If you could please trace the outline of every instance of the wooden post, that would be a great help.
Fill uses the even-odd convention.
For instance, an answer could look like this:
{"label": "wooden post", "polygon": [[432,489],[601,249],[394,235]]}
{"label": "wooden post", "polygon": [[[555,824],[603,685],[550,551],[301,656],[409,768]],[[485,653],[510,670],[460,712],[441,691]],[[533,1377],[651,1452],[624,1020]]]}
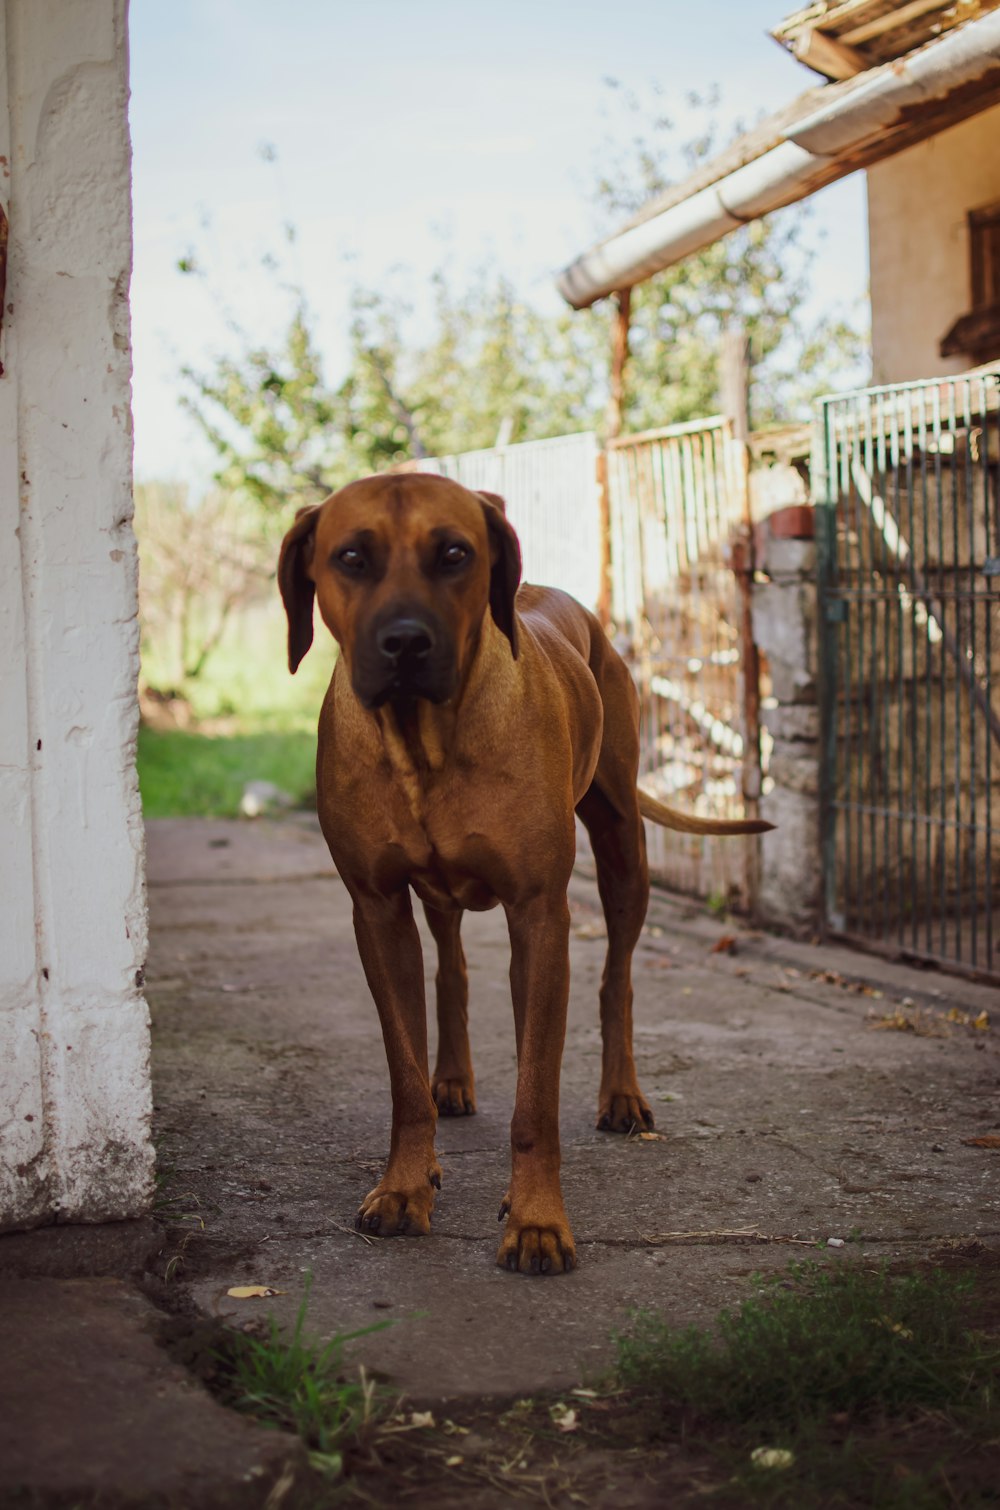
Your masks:
{"label": "wooden post", "polygon": [[631,289],[627,288],[616,292],[616,316],[613,334],[612,357],[609,402],[607,420],[607,439],[618,438],[622,429],[625,392],[625,372],[629,351],[630,316],[631,308]]}
{"label": "wooden post", "polygon": [[[606,420],[606,440],[616,439],[622,432],[625,395],[625,372],[629,351],[631,289],[625,288],[615,294],[616,310],[613,338],[609,396]],[[611,623],[612,592],[611,571],[611,526],[607,452],[602,452],[598,458],[600,553],[599,589],[597,616],[606,629]]]}
{"label": "wooden post", "polygon": [[[743,723],[742,795],[747,819],[758,818],[762,779],[760,721],[759,654],[754,638],[752,620],[752,597],[755,566],[755,548],[750,485],[749,344],[743,328],[736,326],[724,331],[720,364],[720,391],[722,411],[731,424],[733,457],[732,476],[738,495],[742,523],[738,537],[732,542],[732,563],[740,594],[740,652],[742,683]],[[745,903],[751,915],[756,913],[760,875],[759,838],[750,835],[746,839]]]}

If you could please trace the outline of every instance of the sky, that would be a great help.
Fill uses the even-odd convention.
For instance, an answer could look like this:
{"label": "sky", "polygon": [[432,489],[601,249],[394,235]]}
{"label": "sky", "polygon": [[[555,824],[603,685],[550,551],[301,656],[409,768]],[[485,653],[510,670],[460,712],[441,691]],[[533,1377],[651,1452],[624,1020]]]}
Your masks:
{"label": "sky", "polygon": [[[279,334],[289,309],[288,280],[302,285],[314,316],[327,377],[342,373],[351,285],[404,285],[420,319],[432,271],[446,260],[459,280],[488,258],[544,311],[560,308],[553,275],[597,238],[590,192],[613,125],[610,78],[643,97],[658,87],[661,107],[683,132],[694,123],[687,94],[719,87],[718,120],[724,129],[769,113],[817,81],[766,34],[791,6],[789,0],[715,0],[709,5],[676,0],[503,0],[283,0],[130,0],[134,213],[133,315],[136,478],[180,479],[198,489],[210,477],[211,455],[180,403],[183,366],[206,371],[216,357],[241,350],[233,325],[266,342]],[[809,236],[816,246],[814,310],[857,308],[867,285],[864,184],[857,174],[813,197]],[[176,264],[193,253],[204,275],[185,278]],[[268,251],[282,254],[283,272],[260,266]],[[297,229],[293,246],[283,240],[288,223]]]}

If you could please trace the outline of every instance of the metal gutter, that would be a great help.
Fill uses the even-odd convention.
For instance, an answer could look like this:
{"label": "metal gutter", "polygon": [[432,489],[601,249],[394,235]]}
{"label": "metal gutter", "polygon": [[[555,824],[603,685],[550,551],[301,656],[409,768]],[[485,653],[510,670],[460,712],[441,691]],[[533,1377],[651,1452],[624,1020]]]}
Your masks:
{"label": "metal gutter", "polygon": [[[973,92],[993,74],[1000,88],[1000,11],[993,11],[899,59],[845,82],[828,86],[831,99],[780,128],[781,140],[752,161],[648,219],[632,225],[578,257],[557,279],[558,290],[573,308],[583,308],[614,291],[633,286],[711,244],[739,226],[806,197],[826,185],[919,140],[994,102]],[[962,113],[942,122],[940,118],[954,96],[970,96]]]}

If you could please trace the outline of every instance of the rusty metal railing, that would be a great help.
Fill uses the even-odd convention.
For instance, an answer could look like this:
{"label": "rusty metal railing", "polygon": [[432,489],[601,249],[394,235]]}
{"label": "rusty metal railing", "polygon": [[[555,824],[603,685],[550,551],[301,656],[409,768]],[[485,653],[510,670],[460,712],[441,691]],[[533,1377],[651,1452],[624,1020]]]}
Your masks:
{"label": "rusty metal railing", "polygon": [[[752,696],[748,697],[746,647],[748,572],[736,573],[732,556],[733,540],[747,536],[748,506],[742,458],[728,420],[717,417],[609,441],[607,453],[612,540],[612,615],[642,698],[642,784],[664,800],[706,817],[741,818],[761,791],[760,751],[755,724],[748,738],[747,708],[757,697],[755,657]],[[652,875],[677,889],[747,907],[753,904],[755,841],[722,840],[649,829],[648,840]]]}

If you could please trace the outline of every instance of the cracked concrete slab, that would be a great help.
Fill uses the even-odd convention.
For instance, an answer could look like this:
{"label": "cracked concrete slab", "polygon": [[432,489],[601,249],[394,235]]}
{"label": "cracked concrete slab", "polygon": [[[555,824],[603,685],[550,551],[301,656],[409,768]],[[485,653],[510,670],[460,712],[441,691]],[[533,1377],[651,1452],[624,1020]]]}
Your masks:
{"label": "cracked concrete slab", "polygon": [[[606,1366],[631,1308],[656,1306],[677,1322],[705,1319],[749,1294],[751,1274],[812,1254],[830,1237],[845,1239],[829,1261],[857,1252],[917,1255],[954,1238],[1000,1239],[995,1153],[962,1142],[1000,1124],[1000,1064],[995,1033],[946,1020],[950,1007],[974,1017],[995,1000],[989,988],[838,949],[776,939],[712,918],[696,904],[656,894],[636,960],[636,1053],[640,1079],[657,1115],[657,1138],[624,1139],[594,1131],[600,1048],[595,999],[603,957],[600,909],[593,880],[579,872],[572,883],[572,990],[561,1099],[564,1189],[581,1264],[569,1277],[530,1280],[496,1271],[497,1207],[506,1185],[515,1064],[503,914],[469,915],[462,928],[471,972],[470,1016],[480,1114],[439,1122],[438,1149],[445,1176],[429,1239],[362,1239],[350,1225],[358,1202],[379,1177],[389,1140],[388,1080],[379,1029],[355,949],[348,900],[314,824],[167,820],[148,825],[152,938],[147,988],[154,1016],[154,1092],[170,1231],[161,1260],[204,1308],[240,1323],[266,1306],[291,1321],[311,1273],[310,1326],[319,1337],[392,1319],[396,1324],[354,1343],[354,1355],[418,1398],[560,1389]],[[234,1302],[224,1292],[251,1279],[285,1291],[271,1302]],[[920,1034],[879,1027],[895,1009],[919,1011]]]}
{"label": "cracked concrete slab", "polygon": [[164,1318],[142,1294],[122,1279],[106,1278],[26,1278],[9,1280],[4,1287],[4,1366],[0,1374],[0,1455],[3,1504],[126,1505],[222,1510],[262,1506],[283,1482],[286,1487],[305,1466],[305,1450],[296,1438],[265,1428],[220,1406],[157,1344],[156,1333]]}

